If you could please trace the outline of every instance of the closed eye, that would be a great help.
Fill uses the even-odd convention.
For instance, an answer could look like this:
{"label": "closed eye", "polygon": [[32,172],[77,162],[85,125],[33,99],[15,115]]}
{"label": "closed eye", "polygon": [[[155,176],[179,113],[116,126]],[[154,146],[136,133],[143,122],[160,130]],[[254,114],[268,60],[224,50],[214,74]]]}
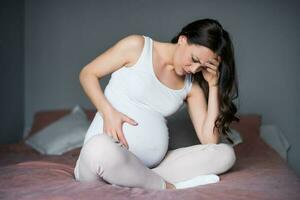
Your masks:
{"label": "closed eye", "polygon": [[197,60],[195,60],[192,56],[192,61],[195,63],[200,63],[200,64],[197,69],[195,73],[200,71],[201,65],[201,63]]}
{"label": "closed eye", "polygon": [[195,63],[200,63],[200,62],[196,60],[192,57],[192,61]]}

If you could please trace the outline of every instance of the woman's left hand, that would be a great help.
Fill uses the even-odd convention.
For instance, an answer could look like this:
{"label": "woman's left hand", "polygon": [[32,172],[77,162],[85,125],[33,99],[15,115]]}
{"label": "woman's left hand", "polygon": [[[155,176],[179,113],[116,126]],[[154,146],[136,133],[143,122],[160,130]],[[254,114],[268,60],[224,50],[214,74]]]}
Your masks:
{"label": "woman's left hand", "polygon": [[221,61],[221,57],[219,55],[218,58],[213,58],[209,59],[207,63],[204,64],[204,70],[203,68],[202,73],[204,78],[208,83],[209,87],[218,85],[219,77],[219,65]]}

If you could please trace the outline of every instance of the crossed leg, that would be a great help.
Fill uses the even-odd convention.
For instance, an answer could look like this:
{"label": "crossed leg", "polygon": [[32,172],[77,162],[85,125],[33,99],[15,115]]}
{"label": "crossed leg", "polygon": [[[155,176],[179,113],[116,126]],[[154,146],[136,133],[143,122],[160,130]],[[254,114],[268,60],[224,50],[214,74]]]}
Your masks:
{"label": "crossed leg", "polygon": [[100,178],[106,182],[117,185],[129,187],[139,187],[153,189],[165,189],[165,182],[163,178],[153,171],[144,165],[140,159],[134,154],[117,142],[110,136],[106,134],[99,134],[92,137],[82,148],[74,170],[76,180],[83,181],[96,181]]}
{"label": "crossed leg", "polygon": [[235,161],[235,154],[233,148],[226,144],[200,144],[168,151],[168,152],[162,162],[154,168],[149,168],[143,164],[141,160],[111,137],[106,134],[100,134],[92,137],[82,148],[74,170],[76,180],[83,181],[96,181],[100,178],[109,183],[127,187],[137,187],[153,189],[166,189],[166,184],[165,180],[171,183],[175,183],[189,179],[199,175],[210,174],[220,174],[230,169],[233,165]]}
{"label": "crossed leg", "polygon": [[230,145],[223,143],[217,144],[200,144],[187,147],[184,147],[173,150],[169,150],[165,157],[159,165],[151,169],[162,177],[168,182],[175,183],[185,181],[197,176],[201,175],[214,174],[220,174],[225,172],[232,168],[236,160],[234,149]]}

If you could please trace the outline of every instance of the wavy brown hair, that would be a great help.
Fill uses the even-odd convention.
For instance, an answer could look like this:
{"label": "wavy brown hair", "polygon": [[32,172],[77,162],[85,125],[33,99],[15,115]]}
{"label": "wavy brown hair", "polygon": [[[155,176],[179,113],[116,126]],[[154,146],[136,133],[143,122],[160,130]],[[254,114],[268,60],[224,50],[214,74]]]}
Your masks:
{"label": "wavy brown hair", "polygon": [[[186,36],[188,44],[201,45],[206,47],[213,51],[216,54],[221,57],[221,62],[219,66],[219,73],[220,71],[219,81],[217,87],[219,88],[219,92],[218,96],[220,104],[220,113],[215,122],[213,131],[218,127],[219,132],[225,136],[232,144],[233,142],[228,136],[228,132],[231,132],[230,127],[229,127],[232,121],[238,121],[239,123],[239,118],[235,116],[237,109],[233,101],[234,99],[238,98],[238,89],[236,72],[234,56],[234,48],[229,34],[222,26],[217,20],[205,18],[198,20],[192,22],[183,27],[181,31],[170,41],[176,44],[180,35]],[[209,90],[209,86],[207,82],[203,77],[202,73],[197,73],[193,74],[193,78],[197,81],[205,94],[207,104],[208,102]]]}

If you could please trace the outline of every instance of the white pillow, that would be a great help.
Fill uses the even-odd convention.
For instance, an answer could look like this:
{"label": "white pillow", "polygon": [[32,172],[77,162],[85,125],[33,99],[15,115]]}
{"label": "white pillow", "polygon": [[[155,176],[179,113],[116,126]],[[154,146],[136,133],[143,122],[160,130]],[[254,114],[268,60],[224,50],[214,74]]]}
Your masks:
{"label": "white pillow", "polygon": [[228,133],[229,139],[233,141],[233,144],[229,141],[228,140],[223,134],[221,134],[220,141],[222,143],[226,143],[232,146],[234,146],[238,144],[243,142],[243,140],[240,133],[236,130],[230,127],[231,128],[229,128],[231,132]]}
{"label": "white pillow", "polygon": [[260,126],[260,137],[269,145],[286,161],[287,161],[288,151],[289,150],[291,146],[281,129],[277,126],[273,124],[267,124],[269,125],[264,124]]}
{"label": "white pillow", "polygon": [[27,139],[25,143],[29,145],[38,151],[42,154],[51,155],[61,155],[66,152],[71,150],[82,146],[86,132],[90,124],[85,113],[79,105],[77,105],[73,108],[71,113],[59,119],[48,126],[39,131],[35,134]]}

